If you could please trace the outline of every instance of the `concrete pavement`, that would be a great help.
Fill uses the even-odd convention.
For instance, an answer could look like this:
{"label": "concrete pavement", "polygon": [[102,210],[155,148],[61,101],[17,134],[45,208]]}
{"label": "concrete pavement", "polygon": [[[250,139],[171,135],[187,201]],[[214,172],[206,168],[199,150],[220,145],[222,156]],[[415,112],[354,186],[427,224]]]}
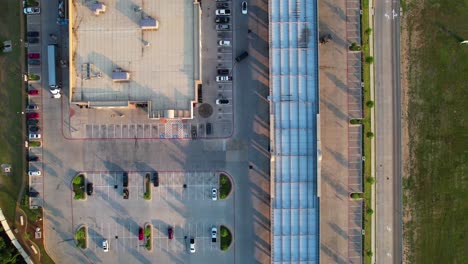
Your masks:
{"label": "concrete pavement", "polygon": [[402,250],[401,207],[401,113],[400,82],[400,56],[399,52],[400,28],[400,12],[399,1],[376,1],[374,15],[375,23],[375,83],[376,121],[375,125],[376,143],[376,220],[376,250],[375,254],[377,263],[401,263]]}

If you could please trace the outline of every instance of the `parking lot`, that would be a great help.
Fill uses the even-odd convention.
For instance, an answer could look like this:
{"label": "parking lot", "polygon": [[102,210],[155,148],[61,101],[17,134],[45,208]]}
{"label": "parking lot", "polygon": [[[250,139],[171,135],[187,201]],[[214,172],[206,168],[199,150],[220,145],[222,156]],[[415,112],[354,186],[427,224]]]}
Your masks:
{"label": "parking lot", "polygon": [[[130,261],[134,258],[150,256],[155,254],[169,257],[174,254],[183,259],[194,255],[202,257],[219,257],[219,261],[226,260],[226,254],[221,254],[219,247],[219,235],[216,243],[212,243],[210,231],[212,226],[218,227],[222,225],[233,226],[234,209],[232,199],[222,200],[211,200],[211,189],[218,186],[219,172],[158,172],[159,185],[155,186],[151,182],[151,200],[144,200],[145,187],[144,180],[147,173],[153,173],[144,171],[128,172],[128,184],[129,196],[127,200],[123,198],[123,171],[116,172],[86,172],[86,183],[93,183],[93,194],[87,196],[85,201],[73,201],[72,207],[73,213],[73,223],[76,228],[83,225],[88,226],[88,249],[94,252],[99,258],[115,254]],[[152,242],[153,248],[150,252],[144,247],[145,241],[138,240],[138,229],[147,224],[152,224]],[[187,248],[190,237],[196,237],[196,253],[190,254]],[[101,244],[103,239],[108,239],[110,246],[110,253],[103,252]],[[168,229],[170,225],[174,230],[174,239],[168,239]]]}

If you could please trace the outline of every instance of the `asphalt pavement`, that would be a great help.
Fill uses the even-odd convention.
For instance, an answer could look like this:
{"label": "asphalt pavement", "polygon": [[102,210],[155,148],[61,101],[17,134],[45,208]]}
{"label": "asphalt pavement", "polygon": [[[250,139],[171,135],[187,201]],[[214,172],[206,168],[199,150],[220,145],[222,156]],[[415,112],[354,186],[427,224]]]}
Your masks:
{"label": "asphalt pavement", "polygon": [[402,219],[401,180],[401,99],[400,76],[400,8],[399,1],[375,1],[374,17],[375,25],[374,29],[375,35],[375,73],[376,135],[376,226],[376,250],[375,254],[377,263],[402,263]]}

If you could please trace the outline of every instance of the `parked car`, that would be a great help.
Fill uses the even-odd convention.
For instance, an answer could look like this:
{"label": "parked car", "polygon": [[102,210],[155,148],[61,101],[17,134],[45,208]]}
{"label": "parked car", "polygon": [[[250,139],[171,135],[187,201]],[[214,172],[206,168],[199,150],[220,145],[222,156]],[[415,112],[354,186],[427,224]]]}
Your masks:
{"label": "parked car", "polygon": [[218,75],[228,75],[230,71],[229,69],[218,69],[217,71]]}
{"label": "parked car", "polygon": [[240,54],[240,55],[235,58],[236,61],[239,62],[246,58],[249,55],[248,52],[244,51],[244,52]]}
{"label": "parked car", "polygon": [[168,237],[169,239],[173,239],[173,235],[174,231],[172,227],[170,225],[168,228]]}
{"label": "parked car", "polygon": [[143,228],[141,227],[139,227],[139,230],[138,237],[140,241],[144,239],[144,235]]}
{"label": "parked car", "polygon": [[217,227],[213,226],[211,229],[211,239],[213,243],[215,243],[217,238]]}
{"label": "parked car", "polygon": [[39,120],[35,119],[30,119],[28,120],[27,121],[27,125],[37,125],[39,122]]}
{"label": "parked car", "polygon": [[29,15],[32,14],[40,14],[40,8],[38,7],[26,7],[23,9],[24,13],[25,14]]}
{"label": "parked car", "polygon": [[229,104],[229,100],[227,99],[217,99],[216,102],[217,105],[225,104]]}
{"label": "parked car", "polygon": [[29,128],[29,132],[34,132],[32,133],[37,132],[41,129],[37,126],[30,126]]}
{"label": "parked car", "polygon": [[27,119],[38,119],[40,115],[38,114],[40,113],[29,113],[26,115]]}
{"label": "parked car", "polygon": [[28,56],[29,59],[39,59],[40,57],[40,53],[29,53]]}
{"label": "parked car", "polygon": [[28,138],[31,140],[34,139],[39,139],[41,138],[41,134],[34,133],[30,133]]}
{"label": "parked car", "polygon": [[218,197],[217,192],[217,190],[214,186],[211,191],[211,197],[213,201],[216,201]]}
{"label": "parked car", "polygon": [[194,246],[196,246],[195,242],[195,238],[193,237],[191,238],[190,239],[190,251],[191,253],[195,253],[196,251],[196,247]]}
{"label": "parked car", "polygon": [[34,162],[39,161],[39,157],[37,156],[28,156],[27,160],[29,161],[27,162]]}
{"label": "parked car", "polygon": [[28,64],[31,65],[40,65],[40,60],[38,59],[28,59]]}
{"label": "parked car", "polygon": [[32,170],[34,171],[29,171],[28,174],[30,176],[40,176],[41,175],[41,171],[37,170]]}
{"label": "parked car", "polygon": [[159,181],[158,172],[153,172],[153,181],[154,187],[158,187],[159,185]]}
{"label": "parked car", "polygon": [[40,108],[38,106],[33,104],[30,104],[26,106],[26,111],[30,111],[37,110]]}
{"label": "parked car", "polygon": [[34,191],[30,191],[29,193],[29,197],[35,198],[39,196],[39,192]]}
{"label": "parked car", "polygon": [[227,16],[231,15],[231,10],[229,9],[218,9],[215,11],[216,15],[223,15]]}
{"label": "parked car", "polygon": [[28,95],[38,95],[39,93],[39,91],[37,90],[29,90],[28,93]]}
{"label": "parked car", "polygon": [[245,1],[243,1],[241,5],[242,14],[246,14],[248,13],[247,8],[247,2]]}
{"label": "parked car", "polygon": [[216,30],[224,31],[229,30],[230,30],[230,25],[226,24],[217,24],[216,26]]}
{"label": "parked car", "polygon": [[93,193],[93,183],[89,182],[86,187],[87,193],[88,195],[92,195]]}
{"label": "parked car", "polygon": [[231,41],[229,40],[219,40],[218,43],[219,46],[231,46]]}
{"label": "parked car", "polygon": [[224,9],[229,7],[229,4],[227,3],[217,3],[216,6],[218,9]]}
{"label": "parked car", "polygon": [[225,24],[229,23],[230,19],[229,17],[225,16],[216,16],[215,21],[216,23]]}
{"label": "parked car", "polygon": [[107,239],[104,239],[102,242],[102,248],[104,252],[108,252],[109,250],[109,243]]}
{"label": "parked car", "polygon": [[208,135],[212,134],[212,124],[210,123],[206,123],[206,134]]}
{"label": "parked car", "polygon": [[29,37],[28,36],[27,41],[29,44],[34,44],[39,43],[39,38],[35,37]]}
{"label": "parked car", "polygon": [[228,82],[232,81],[232,77],[230,76],[218,76],[220,75],[216,76],[216,82]]}
{"label": "parked car", "polygon": [[27,37],[39,37],[39,32],[37,31],[31,31],[27,32]]}

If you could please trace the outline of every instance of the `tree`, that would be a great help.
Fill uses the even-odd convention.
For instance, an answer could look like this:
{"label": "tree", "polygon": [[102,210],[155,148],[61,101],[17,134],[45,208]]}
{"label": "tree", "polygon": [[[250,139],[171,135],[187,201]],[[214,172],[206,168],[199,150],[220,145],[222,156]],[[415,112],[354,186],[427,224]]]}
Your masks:
{"label": "tree", "polygon": [[83,179],[82,175],[80,175],[76,176],[73,180],[73,184],[77,185],[81,185],[83,180]]}
{"label": "tree", "polygon": [[365,62],[369,64],[372,64],[374,62],[374,58],[371,56],[369,56],[365,58]]}
{"label": "tree", "polygon": [[372,132],[367,132],[366,136],[369,138],[373,138],[374,137],[374,133]]}
{"label": "tree", "polygon": [[372,208],[368,207],[366,210],[366,212],[367,214],[372,215],[374,212]]}
{"label": "tree", "polygon": [[366,178],[366,181],[370,184],[374,184],[375,182],[375,178],[370,176]]}
{"label": "tree", "polygon": [[221,238],[222,237],[227,237],[229,234],[227,229],[226,228],[222,228],[220,231]]}
{"label": "tree", "polygon": [[366,34],[369,35],[372,33],[372,28],[367,28],[365,31]]}
{"label": "tree", "polygon": [[373,108],[375,104],[374,105],[374,101],[370,100],[366,102],[367,107],[372,108]]}

